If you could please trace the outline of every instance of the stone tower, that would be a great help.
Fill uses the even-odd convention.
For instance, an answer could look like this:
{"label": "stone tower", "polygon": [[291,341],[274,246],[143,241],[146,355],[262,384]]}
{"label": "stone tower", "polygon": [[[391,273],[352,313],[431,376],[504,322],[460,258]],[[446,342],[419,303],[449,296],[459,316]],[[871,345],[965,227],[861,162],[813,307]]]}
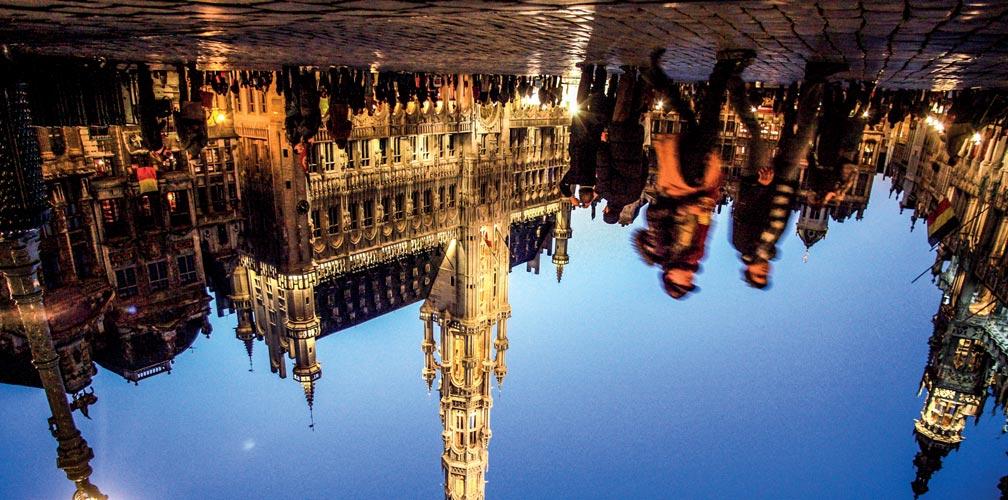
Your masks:
{"label": "stone tower", "polygon": [[[508,185],[493,172],[471,175],[466,184],[489,196],[468,196],[469,203],[462,206],[458,237],[448,243],[445,256],[429,295],[421,309],[425,337],[422,346],[425,356],[424,377],[430,387],[436,374],[440,373],[440,415],[443,426],[443,459],[445,498],[474,500],[484,498],[484,475],[487,468],[488,445],[491,435],[490,420],[492,376],[502,383],[507,371],[505,353],[508,347],[506,324],[511,312],[508,300],[508,273],[510,269],[508,242],[510,224],[509,197],[499,194]],[[434,323],[439,329],[439,343],[434,341]]]}
{"label": "stone tower", "polygon": [[952,302],[941,307],[934,318],[935,329],[929,341],[930,351],[919,392],[926,392],[927,396],[919,418],[914,421],[914,434],[920,450],[914,458],[916,476],[910,485],[916,497],[928,491],[928,484],[933,474],[942,467],[942,460],[952,451],[958,449],[964,438],[963,434],[968,417],[979,418],[986,400],[993,362],[991,355],[985,347],[989,334],[989,311],[975,311],[974,296],[979,287],[967,270],[956,271],[958,266],[956,262],[949,268],[948,292]]}

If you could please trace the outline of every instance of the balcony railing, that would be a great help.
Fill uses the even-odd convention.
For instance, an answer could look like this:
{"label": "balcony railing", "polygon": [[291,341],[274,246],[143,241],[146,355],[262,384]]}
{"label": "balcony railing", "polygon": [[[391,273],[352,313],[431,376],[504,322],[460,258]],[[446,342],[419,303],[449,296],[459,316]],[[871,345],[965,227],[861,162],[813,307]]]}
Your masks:
{"label": "balcony railing", "polygon": [[[414,135],[469,133],[472,129],[471,121],[467,121],[394,124],[390,123],[372,126],[354,127],[351,132],[349,139],[356,140],[378,138],[385,138]],[[322,129],[316,134],[315,142],[328,142],[333,140],[328,130]]]}
{"label": "balcony railing", "polygon": [[162,362],[135,370],[124,370],[123,377],[136,384],[141,380],[148,378],[161,373],[170,372],[171,370],[172,360],[167,360]]}

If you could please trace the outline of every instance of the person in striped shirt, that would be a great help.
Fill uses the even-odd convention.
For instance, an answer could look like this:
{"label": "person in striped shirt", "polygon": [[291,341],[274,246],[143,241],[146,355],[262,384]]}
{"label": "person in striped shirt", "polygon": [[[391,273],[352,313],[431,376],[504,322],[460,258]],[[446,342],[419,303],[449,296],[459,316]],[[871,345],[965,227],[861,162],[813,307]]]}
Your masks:
{"label": "person in striped shirt", "polygon": [[[766,161],[764,143],[758,132],[750,134],[750,154],[745,172],[740,182],[739,193],[732,209],[732,243],[738,252],[743,265],[743,280],[754,288],[765,289],[769,284],[771,269],[770,262],[776,257],[778,243],[789,220],[799,187],[800,162],[809,152],[816,129],[816,124],[826,79],[833,74],[847,69],[843,64],[820,61],[808,62],[800,91],[795,84],[788,90],[784,105],[784,122],[777,152],[769,166]],[[757,132],[760,126],[752,114],[741,114],[742,120],[748,130]]]}

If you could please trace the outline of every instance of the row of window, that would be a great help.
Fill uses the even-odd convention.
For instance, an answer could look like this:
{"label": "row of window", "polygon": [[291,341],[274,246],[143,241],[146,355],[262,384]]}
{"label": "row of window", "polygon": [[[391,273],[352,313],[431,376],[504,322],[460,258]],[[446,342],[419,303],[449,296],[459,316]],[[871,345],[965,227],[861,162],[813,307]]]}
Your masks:
{"label": "row of window", "polygon": [[235,110],[240,113],[244,112],[253,113],[266,113],[267,109],[267,92],[248,88],[240,88],[238,94],[233,97],[233,105]]}
{"label": "row of window", "polygon": [[[169,219],[169,224],[173,227],[185,226],[191,224],[189,205],[189,196],[186,190],[167,192],[163,198],[155,194],[143,194],[137,200],[136,222],[139,230],[163,226],[163,211],[166,205]],[[125,213],[127,200],[124,198],[100,199],[99,206],[105,238],[113,238],[129,235],[128,220]],[[215,203],[215,207],[223,203],[223,192],[219,192],[215,200],[219,199],[222,203]]]}
{"label": "row of window", "polygon": [[[365,200],[364,202],[352,201],[348,203],[347,210],[349,216],[348,227],[343,227],[341,205],[331,205],[326,210],[326,226],[323,226],[320,209],[312,210],[311,215],[314,237],[321,237],[324,227],[329,234],[336,234],[343,230],[353,230],[374,225],[376,221],[376,208],[375,200]],[[406,192],[401,192],[391,196],[385,196],[381,198],[382,214],[377,222],[386,223],[392,220],[402,220],[406,215]],[[408,216],[416,216],[422,213],[429,214],[434,210],[434,192],[431,188],[422,191],[416,190],[409,193],[411,206]],[[438,198],[437,209],[442,210],[448,207],[455,207],[457,194],[455,184],[446,187],[442,186],[437,189]]]}
{"label": "row of window", "polygon": [[547,169],[538,169],[533,171],[517,172],[514,175],[514,186],[515,192],[521,192],[523,186],[546,185],[552,185],[558,181],[559,167],[552,167]]}
{"label": "row of window", "polygon": [[[116,270],[115,274],[117,294],[124,299],[138,294],[137,267],[132,266]],[[155,292],[167,289],[169,285],[168,270],[168,260],[162,260],[146,264],[146,268],[149,291]],[[196,282],[198,277],[194,253],[176,257],[176,263],[179,274],[179,283],[184,285]]]}
{"label": "row of window", "polygon": [[513,152],[520,149],[529,150],[541,150],[550,146],[559,147],[566,144],[567,136],[561,133],[557,127],[549,128],[541,128],[534,127],[530,128],[511,128],[509,135],[510,146]]}
{"label": "row of window", "polygon": [[459,151],[457,147],[458,141],[457,134],[441,134],[439,135],[425,135],[350,141],[345,152],[341,150],[332,142],[319,143],[314,150],[315,158],[310,170],[315,172],[335,170],[342,156],[346,158],[345,169],[363,168],[390,163],[400,163],[404,161],[428,161],[439,158],[444,159],[455,157]]}
{"label": "row of window", "polygon": [[222,172],[231,172],[234,168],[234,160],[231,149],[230,141],[226,140],[217,142],[204,148],[201,154],[202,158],[202,162],[193,162],[193,169],[196,174],[201,174],[204,172],[203,167],[205,166],[207,171],[211,173]]}

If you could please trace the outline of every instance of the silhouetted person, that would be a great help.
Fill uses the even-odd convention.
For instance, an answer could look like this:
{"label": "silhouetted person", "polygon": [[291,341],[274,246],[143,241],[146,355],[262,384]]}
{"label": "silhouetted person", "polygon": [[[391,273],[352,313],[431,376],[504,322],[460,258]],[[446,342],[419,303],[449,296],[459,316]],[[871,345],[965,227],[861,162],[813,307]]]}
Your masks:
{"label": "silhouetted person", "polygon": [[310,143],[317,133],[321,124],[321,118],[320,97],[315,76],[313,72],[302,71],[297,68],[285,67],[283,73],[284,84],[288,86],[285,90],[285,129],[287,138],[298,156],[301,168],[307,172],[308,168],[308,152]]}
{"label": "silhouetted person", "polygon": [[624,207],[639,200],[647,181],[648,167],[643,150],[644,144],[644,128],[640,121],[643,114],[645,85],[642,79],[638,77],[636,68],[624,67],[624,72],[619,81],[611,120],[603,133],[597,157],[596,178],[595,190],[598,196],[607,202],[603,212],[603,220],[608,224],[614,224],[619,221],[621,212]]}
{"label": "silhouetted person", "polygon": [[1004,118],[1005,105],[1008,104],[1001,94],[983,90],[964,89],[954,94],[948,115],[952,122],[946,132],[946,150],[949,156],[948,164],[953,166],[957,163],[964,144],[978,131],[987,125]]}
{"label": "silhouetted person", "polygon": [[326,127],[334,141],[342,149],[346,150],[346,145],[352,131],[352,123],[349,117],[350,111],[350,100],[353,94],[351,73],[348,68],[329,68],[328,75],[330,87],[328,104],[329,106]]}
{"label": "silhouetted person", "polygon": [[[559,182],[559,191],[574,204],[588,207],[593,197],[588,195],[588,200],[573,198],[574,186],[593,187],[595,183],[597,154],[605,121],[606,99],[605,93],[606,73],[604,66],[586,65],[582,66],[582,73],[577,92],[577,111],[571,122],[569,145],[570,167]],[[591,191],[582,189],[586,194]]]}
{"label": "silhouetted person", "polygon": [[801,88],[793,85],[782,103],[785,117],[777,152],[769,166],[764,160],[765,144],[758,134],[759,124],[751,113],[739,115],[750,133],[750,155],[739,186],[739,192],[732,209],[732,242],[744,266],[743,279],[751,286],[761,289],[768,287],[771,270],[770,262],[777,255],[777,244],[787,226],[798,190],[800,167],[800,160],[807,155],[816,127],[816,119],[826,77],[845,68],[841,65],[824,62],[809,62]]}
{"label": "silhouetted person", "polygon": [[139,64],[137,73],[138,89],[138,106],[139,122],[143,146],[150,151],[158,151],[164,147],[163,134],[164,125],[159,118],[159,106],[154,95],[152,75],[147,64]]}
{"label": "silhouetted person", "polygon": [[737,78],[756,55],[751,51],[723,51],[718,54],[718,59],[700,104],[700,115],[698,119],[678,89],[658,67],[658,60],[663,52],[659,50],[652,53],[652,67],[648,77],[657,92],[664,92],[670,103],[685,122],[683,133],[678,136],[660,135],[652,139],[659,165],[658,188],[655,202],[649,205],[646,215],[648,228],[634,234],[634,244],[645,263],[661,265],[663,288],[669,296],[678,299],[695,290],[694,278],[703,258],[713,210],[720,196],[722,177],[719,156],[713,151],[718,134],[720,111],[730,79]]}
{"label": "silhouetted person", "polygon": [[179,82],[180,94],[180,109],[174,116],[176,132],[183,149],[187,150],[192,157],[197,157],[208,142],[207,118],[202,93],[202,89],[204,85],[203,72],[196,70],[195,63],[189,62],[183,74],[188,77],[189,85],[185,96],[181,95],[185,85],[185,81]]}
{"label": "silhouetted person", "polygon": [[824,85],[821,108],[822,110],[814,148],[808,157],[808,166],[806,172],[806,179],[809,195],[805,202],[813,206],[820,206],[830,203],[840,203],[855,180],[858,160],[858,151],[866,121],[862,115],[869,94],[860,82],[850,82],[846,91],[837,83]]}

